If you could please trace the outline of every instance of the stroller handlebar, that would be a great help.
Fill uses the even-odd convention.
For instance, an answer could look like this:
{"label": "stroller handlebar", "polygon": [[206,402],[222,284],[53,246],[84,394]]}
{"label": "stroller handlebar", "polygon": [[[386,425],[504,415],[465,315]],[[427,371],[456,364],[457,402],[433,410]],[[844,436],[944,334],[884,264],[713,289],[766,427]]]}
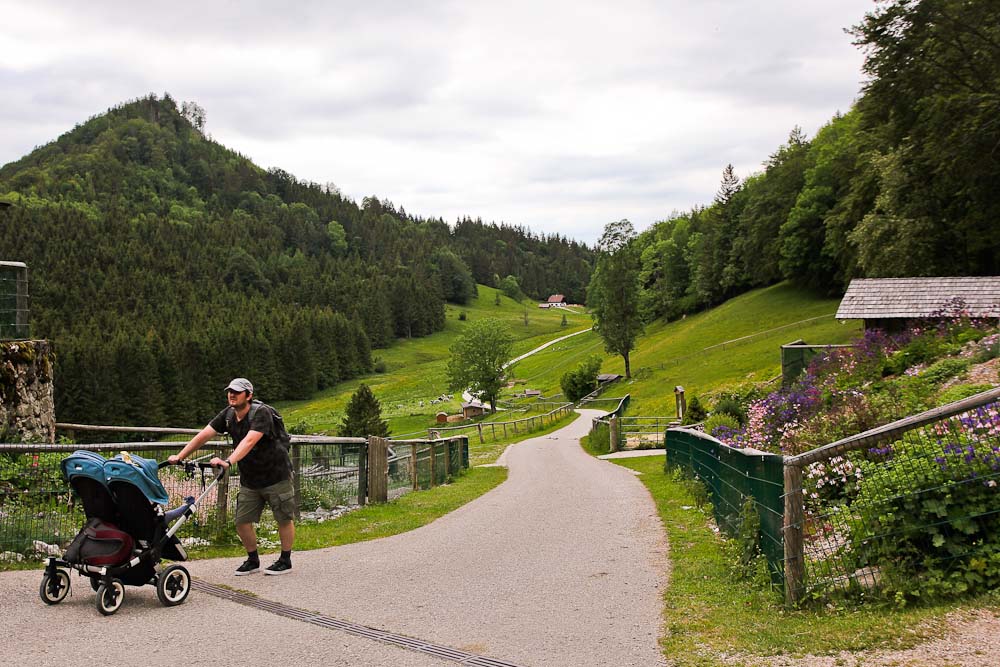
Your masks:
{"label": "stroller handlebar", "polygon": [[189,472],[193,473],[195,469],[206,470],[217,470],[216,477],[219,478],[226,472],[225,466],[217,465],[213,465],[204,461],[183,461],[171,462],[169,460],[158,462],[158,470],[172,465],[183,466]]}

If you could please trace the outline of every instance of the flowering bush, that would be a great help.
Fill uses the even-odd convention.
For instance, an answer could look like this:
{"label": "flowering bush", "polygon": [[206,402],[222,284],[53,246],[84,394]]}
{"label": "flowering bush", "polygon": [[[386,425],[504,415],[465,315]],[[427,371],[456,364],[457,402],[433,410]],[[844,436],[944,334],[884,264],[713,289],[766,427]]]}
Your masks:
{"label": "flowering bush", "polygon": [[883,463],[863,463],[852,511],[856,517],[851,530],[852,550],[861,566],[875,566],[881,570],[884,590],[909,598],[940,598],[991,589],[1000,585],[1000,513],[996,512],[999,500],[1000,450],[996,436],[1000,433],[1000,413],[994,405],[924,430],[923,436],[897,443],[893,457]]}

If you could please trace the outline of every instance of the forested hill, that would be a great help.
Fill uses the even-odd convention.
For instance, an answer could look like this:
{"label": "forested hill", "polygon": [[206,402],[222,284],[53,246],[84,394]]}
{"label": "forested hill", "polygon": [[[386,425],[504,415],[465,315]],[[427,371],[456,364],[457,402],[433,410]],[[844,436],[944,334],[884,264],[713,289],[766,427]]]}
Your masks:
{"label": "forested hill", "polygon": [[556,291],[582,303],[592,263],[591,249],[562,237],[535,236],[522,228],[463,219],[453,229],[442,220],[417,218],[373,196],[358,204],[341,196],[336,188],[300,181],[282,170],[264,170],[204,135],[204,112],[195,105],[178,106],[168,95],[129,102],[91,119],[25,157],[0,168],[0,197],[16,205],[0,211],[0,259],[26,262],[30,268],[32,334],[57,342],[56,400],[59,420],[98,423],[189,425],[203,422],[220,403],[219,391],[233,375],[251,376],[265,400],[304,398],[321,389],[372,369],[372,349],[389,345],[394,338],[426,335],[444,327],[445,300],[463,304],[475,296],[475,283],[517,282],[528,297],[542,298]]}

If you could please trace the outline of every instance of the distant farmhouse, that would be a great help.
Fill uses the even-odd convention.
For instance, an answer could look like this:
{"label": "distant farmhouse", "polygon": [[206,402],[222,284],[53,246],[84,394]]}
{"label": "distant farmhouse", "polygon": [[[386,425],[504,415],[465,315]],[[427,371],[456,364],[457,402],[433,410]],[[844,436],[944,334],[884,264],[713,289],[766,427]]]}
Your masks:
{"label": "distant farmhouse", "polygon": [[561,294],[554,294],[549,297],[545,303],[538,304],[540,308],[564,307],[564,306],[568,305],[565,296]]}
{"label": "distant farmhouse", "polygon": [[837,320],[858,319],[863,320],[865,329],[877,328],[889,331],[897,331],[903,328],[907,321],[918,319],[930,320],[953,316],[959,311],[973,318],[987,318],[1000,317],[1000,276],[986,277],[945,277],[856,279],[851,281],[836,314]]}

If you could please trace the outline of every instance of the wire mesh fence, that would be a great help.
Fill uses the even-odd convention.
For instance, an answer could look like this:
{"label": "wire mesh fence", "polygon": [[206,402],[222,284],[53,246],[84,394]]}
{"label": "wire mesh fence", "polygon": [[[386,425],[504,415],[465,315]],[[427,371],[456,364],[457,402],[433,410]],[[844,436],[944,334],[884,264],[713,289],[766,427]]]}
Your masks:
{"label": "wire mesh fence", "polygon": [[[64,547],[85,523],[83,507],[61,475],[60,462],[75,450],[86,449],[110,458],[122,451],[163,462],[182,447],[181,442],[126,442],[79,445],[0,445],[0,562],[45,555],[47,549]],[[302,518],[321,520],[367,501],[369,440],[362,438],[295,437],[290,449],[298,512]],[[410,491],[443,484],[469,466],[468,438],[459,437],[438,441],[388,441],[387,474],[389,497],[396,498]],[[181,528],[180,537],[213,542],[234,542],[232,524],[240,483],[239,464],[234,465],[225,479],[199,504],[195,516]],[[169,495],[168,509],[181,505],[186,496],[198,496],[211,481],[211,471],[186,471],[181,465],[162,468],[158,475]],[[219,441],[205,444],[195,456],[206,461],[213,456],[225,457],[232,449],[231,443]],[[264,542],[277,529],[269,512],[264,512],[258,532]]]}
{"label": "wire mesh fence", "polygon": [[745,509],[748,499],[752,504],[758,527],[757,543],[766,560],[774,583],[782,583],[784,570],[783,527],[784,504],[783,463],[781,456],[753,450],[733,448],[702,432],[683,428],[670,428],[664,435],[665,471],[676,466],[705,485],[718,527],[730,537],[737,538],[745,528]]}
{"label": "wire mesh fence", "polygon": [[619,418],[619,437],[618,450],[627,450],[659,448],[664,446],[664,437],[665,429],[677,426],[681,423],[677,417],[663,416],[644,417],[640,416],[627,416]]}
{"label": "wire mesh fence", "polygon": [[12,340],[25,339],[29,337],[29,302],[27,268],[25,264],[18,262],[0,261],[0,340]]}
{"label": "wire mesh fence", "polygon": [[837,591],[911,599],[940,599],[992,589],[1000,585],[1000,390],[993,390],[968,399],[922,413],[786,460],[786,565],[789,601]]}
{"label": "wire mesh fence", "polygon": [[745,528],[745,504],[750,501],[759,522],[759,545],[775,582],[783,581],[787,602],[841,595],[938,600],[1000,588],[1000,389],[996,389],[883,426],[790,458],[754,450],[733,448],[699,431],[671,428],[665,434],[666,467],[677,466],[705,484],[719,528],[734,538]]}

